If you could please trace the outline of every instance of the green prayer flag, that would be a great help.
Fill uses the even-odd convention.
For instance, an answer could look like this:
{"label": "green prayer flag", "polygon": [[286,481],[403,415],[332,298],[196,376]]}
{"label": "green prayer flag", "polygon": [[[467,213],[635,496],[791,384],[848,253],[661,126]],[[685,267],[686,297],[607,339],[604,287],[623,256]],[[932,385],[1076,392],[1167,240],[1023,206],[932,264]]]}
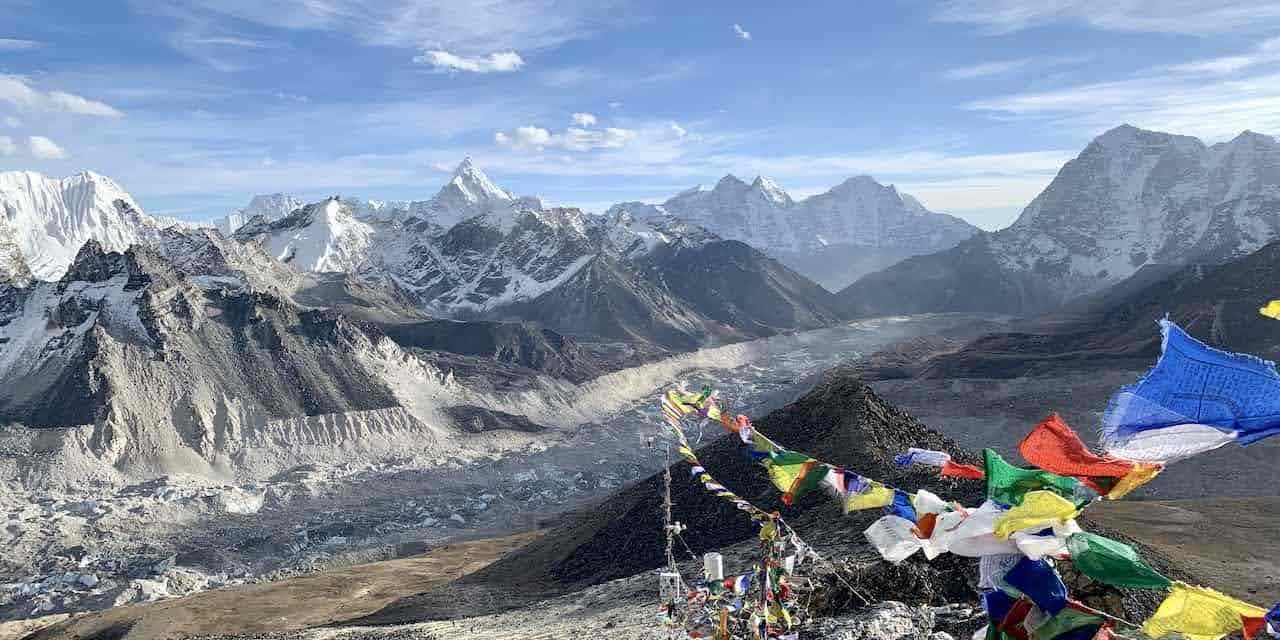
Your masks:
{"label": "green prayer flag", "polygon": [[1039,490],[1048,490],[1070,500],[1080,505],[1081,501],[1074,493],[1079,481],[1073,478],[1062,476],[1038,469],[1025,469],[1011,465],[992,449],[984,449],[984,462],[987,486],[987,497],[996,502],[1008,505],[1019,505],[1028,492]]}
{"label": "green prayer flag", "polygon": [[1033,631],[1034,640],[1050,640],[1068,632],[1087,626],[1101,626],[1104,622],[1103,618],[1068,606],[1047,620]]}
{"label": "green prayer flag", "polygon": [[1067,544],[1073,566],[1081,573],[1095,580],[1112,586],[1164,590],[1173,586],[1170,580],[1142,562],[1136,550],[1126,544],[1087,532],[1073,534],[1068,540]]}

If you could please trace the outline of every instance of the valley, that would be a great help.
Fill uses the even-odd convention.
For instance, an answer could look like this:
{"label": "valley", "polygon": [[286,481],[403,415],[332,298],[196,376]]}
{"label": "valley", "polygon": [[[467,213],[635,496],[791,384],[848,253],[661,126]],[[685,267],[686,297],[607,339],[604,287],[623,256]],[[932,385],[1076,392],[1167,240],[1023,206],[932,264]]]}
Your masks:
{"label": "valley", "polygon": [[[89,171],[58,180],[27,171],[0,176],[0,558],[0,630],[40,638],[233,637],[237,638],[556,637],[612,628],[611,637],[654,638],[652,570],[661,565],[660,470],[686,470],[665,434],[658,400],[672,384],[715,387],[718,398],[788,443],[913,491],[935,487],[967,505],[983,501],[977,486],[892,462],[909,447],[927,447],[972,463],[986,446],[1013,458],[1023,434],[1054,411],[1078,429],[1090,447],[1114,392],[1137,381],[1162,351],[1157,321],[1167,317],[1212,347],[1276,358],[1280,351],[1275,321],[1256,313],[1280,278],[1280,245],[1275,214],[1280,145],[1251,132],[1216,144],[1124,125],[1096,137],[1006,229],[986,233],[865,175],[797,200],[766,176],[687,189],[660,203],[622,202],[598,214],[513,194],[466,157],[430,199],[388,200],[335,195],[311,202],[282,193],[254,197],[245,208],[203,223],[150,216],[117,182]],[[974,632],[972,561],[886,565],[862,537],[872,513],[845,515],[816,497],[786,502],[714,422],[690,432],[691,444],[732,490],[785,515],[829,563],[815,570],[822,598],[845,597],[840,581],[872,584],[870,606],[830,605],[832,635],[887,618],[920,634]],[[1280,598],[1269,581],[1241,570],[1280,539],[1274,521],[1256,517],[1224,539],[1231,565],[1215,562],[1212,548],[1179,540],[1205,519],[1274,503],[1279,442],[1220,448],[1178,463],[1124,501],[1096,509],[1100,528],[1136,538],[1158,528],[1144,550],[1175,578],[1204,583],[1241,598]],[[680,561],[696,574],[696,554],[718,549],[733,563],[748,563],[757,529],[680,472],[673,486],[675,516],[691,526]],[[1157,604],[1147,595],[1103,589],[1088,592],[1116,612],[1141,619]]]}

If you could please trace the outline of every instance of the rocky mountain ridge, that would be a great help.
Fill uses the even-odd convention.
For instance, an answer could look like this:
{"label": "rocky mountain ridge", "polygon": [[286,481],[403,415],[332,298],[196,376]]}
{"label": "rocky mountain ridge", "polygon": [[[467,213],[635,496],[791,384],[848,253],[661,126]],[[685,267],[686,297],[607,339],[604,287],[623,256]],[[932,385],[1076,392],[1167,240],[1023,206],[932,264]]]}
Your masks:
{"label": "rocky mountain ridge", "polygon": [[[614,210],[605,216],[594,216],[573,208],[548,207],[532,196],[517,198],[498,187],[472,162],[465,160],[429,206],[376,210],[336,198],[306,206],[279,220],[250,220],[234,236],[304,270],[345,272],[405,293],[430,315],[455,319],[532,320],[560,332],[615,340],[649,342],[673,349],[826,325],[837,319],[828,293],[754,249],[722,239],[704,229],[661,212]],[[681,260],[706,272],[730,268],[752,274],[767,308],[729,300],[745,294],[745,281],[723,280],[713,291],[704,280],[674,271],[670,265]],[[723,265],[709,260],[717,246],[733,257]]]}
{"label": "rocky mountain ridge", "polygon": [[980,310],[1019,313],[1043,312],[1068,300],[1109,287],[1148,265],[1215,264],[1253,251],[1280,236],[1280,143],[1271,137],[1247,131],[1228,142],[1208,146],[1195,138],[1143,130],[1125,124],[1101,135],[1062,168],[1050,185],[1028,205],[1012,226],[998,232],[981,234],[945,251],[913,258],[862,279],[839,293],[847,312],[855,315],[920,311]]}
{"label": "rocky mountain ridge", "polygon": [[851,178],[820,194],[796,201],[772,179],[760,175],[749,184],[732,175],[725,175],[710,191],[699,186],[686,190],[657,206],[623,202],[614,209],[635,210],[645,208],[670,214],[707,229],[727,239],[739,240],[761,249],[819,283],[835,291],[862,276],[907,257],[949,248],[978,232],[977,228],[958,218],[929,211],[914,198],[864,175]]}

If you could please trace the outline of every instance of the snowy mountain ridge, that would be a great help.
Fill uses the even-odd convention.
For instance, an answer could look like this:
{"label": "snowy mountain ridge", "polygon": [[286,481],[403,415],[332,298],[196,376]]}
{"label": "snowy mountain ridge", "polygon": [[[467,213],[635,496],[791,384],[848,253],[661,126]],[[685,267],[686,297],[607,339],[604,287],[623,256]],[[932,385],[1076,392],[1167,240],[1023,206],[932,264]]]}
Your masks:
{"label": "snowy mountain ridge", "polygon": [[728,239],[740,240],[765,251],[804,274],[833,289],[844,286],[861,275],[913,255],[949,248],[979,231],[959,218],[929,211],[914,198],[864,175],[851,178],[820,194],[796,201],[770,177],[758,176],[749,184],[732,175],[726,175],[710,190],[697,186],[679,193],[660,205],[662,210]]}
{"label": "snowy mountain ridge", "polygon": [[1022,314],[1046,311],[1071,299],[1106,288],[1151,265],[1218,264],[1255,251],[1280,237],[1280,141],[1248,130],[1229,141],[1206,146],[1200,139],[1121,125],[1098,136],[1066,164],[1009,228],[973,237],[951,249],[917,257],[865,277],[839,293],[846,312],[852,315],[979,310]]}
{"label": "snowy mountain ridge", "polygon": [[87,171],[62,179],[52,179],[33,171],[0,172],[0,279],[24,280],[24,273],[39,279],[54,280],[60,278],[81,247],[89,240],[97,240],[108,250],[121,251],[136,243],[153,241],[160,229],[174,225],[193,226],[146,214],[123,187],[107,177]]}
{"label": "snowy mountain ridge", "polygon": [[1280,236],[1280,144],[1272,137],[1246,131],[1230,141],[1208,146],[1196,138],[1144,130],[1124,124],[1100,135],[1062,169],[1048,187],[1029,204],[1012,226],[990,236],[992,251],[1004,268],[1045,273],[1069,285],[1071,293],[1086,293],[1128,276],[1146,264],[1179,264],[1192,261],[1218,262],[1251,252]]}

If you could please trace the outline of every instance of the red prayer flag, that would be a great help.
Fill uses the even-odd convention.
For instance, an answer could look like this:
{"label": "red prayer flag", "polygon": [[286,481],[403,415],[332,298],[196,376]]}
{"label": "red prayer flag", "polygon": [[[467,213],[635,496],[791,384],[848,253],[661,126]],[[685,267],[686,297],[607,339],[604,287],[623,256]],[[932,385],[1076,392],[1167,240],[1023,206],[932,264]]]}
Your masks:
{"label": "red prayer flag", "polygon": [[1033,607],[1032,602],[1024,598],[1017,601],[997,626],[997,629],[1019,640],[1028,640],[1029,634],[1022,624]]}
{"label": "red prayer flag", "polygon": [[943,466],[940,472],[942,476],[981,480],[985,479],[985,472],[981,469],[972,465],[958,463],[951,461],[947,461]]}
{"label": "red prayer flag", "polygon": [[1081,439],[1055,412],[1039,424],[1023,439],[1019,446],[1020,454],[1031,464],[1044,470],[1060,475],[1086,479],[1123,478],[1136,466],[1133,462],[1116,458],[1100,456],[1091,452]]}
{"label": "red prayer flag", "polygon": [[918,521],[913,529],[913,533],[920,539],[930,539],[936,526],[938,513],[927,513],[919,517]]}
{"label": "red prayer flag", "polygon": [[1245,640],[1251,640],[1266,630],[1267,621],[1263,617],[1242,617],[1243,629],[1243,633]]}

